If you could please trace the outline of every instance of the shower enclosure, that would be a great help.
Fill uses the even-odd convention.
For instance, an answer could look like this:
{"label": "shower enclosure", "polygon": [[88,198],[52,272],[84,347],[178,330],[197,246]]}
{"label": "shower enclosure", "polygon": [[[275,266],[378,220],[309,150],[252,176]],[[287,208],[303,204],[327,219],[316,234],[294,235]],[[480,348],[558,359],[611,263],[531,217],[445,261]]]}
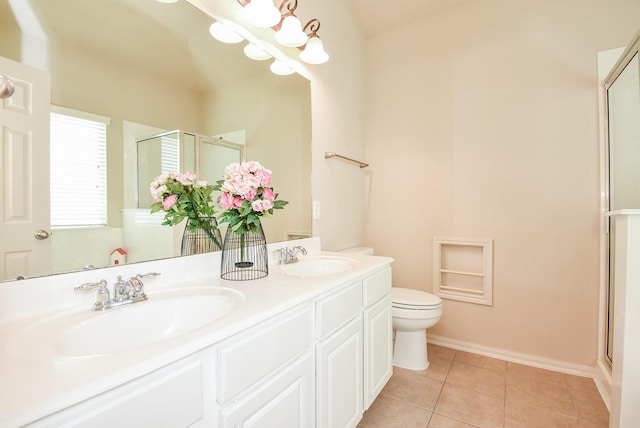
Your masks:
{"label": "shower enclosure", "polygon": [[138,208],[149,208],[153,202],[149,189],[150,184],[154,178],[163,173],[192,171],[201,179],[214,183],[222,178],[226,166],[231,163],[244,161],[244,145],[239,144],[213,137],[207,137],[193,133],[178,130],[174,130],[144,138],[137,141],[137,193]]}
{"label": "shower enclosure", "polygon": [[638,55],[639,33],[603,83],[606,90],[607,126],[607,185],[605,190],[608,195],[607,212],[609,237],[608,286],[608,320],[606,352],[609,363],[613,358],[612,352],[613,348],[613,317],[615,310],[612,304],[615,291],[615,279],[613,268],[615,261],[615,233],[616,221],[615,216],[608,215],[612,212],[627,209],[640,209],[640,181],[639,177],[640,165],[640,61]]}

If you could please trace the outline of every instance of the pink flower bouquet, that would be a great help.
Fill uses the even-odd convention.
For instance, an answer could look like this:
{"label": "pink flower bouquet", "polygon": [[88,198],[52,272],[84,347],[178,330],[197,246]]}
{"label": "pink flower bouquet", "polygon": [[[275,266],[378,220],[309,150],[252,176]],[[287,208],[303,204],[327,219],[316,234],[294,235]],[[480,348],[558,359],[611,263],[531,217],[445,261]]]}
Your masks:
{"label": "pink flower bouquet", "polygon": [[162,225],[172,226],[180,223],[186,218],[190,219],[186,227],[192,232],[199,228],[205,231],[221,249],[220,243],[213,232],[210,218],[214,216],[214,202],[212,196],[215,186],[208,183],[204,180],[198,180],[195,174],[188,172],[184,173],[174,173],[162,174],[154,179],[150,186],[150,192],[155,202],[151,206],[151,214],[163,210],[165,215]]}
{"label": "pink flower bouquet", "polygon": [[271,188],[272,175],[271,171],[265,168],[258,161],[249,161],[247,162],[230,164],[226,167],[224,179],[217,182],[214,190],[220,190],[222,194],[218,202],[221,208],[225,210],[220,216],[220,223],[229,223],[229,227],[236,233],[243,234],[249,231],[256,231],[260,223],[260,217],[273,215],[273,209],[282,209],[289,202],[277,199],[278,195],[274,193],[272,186]]}

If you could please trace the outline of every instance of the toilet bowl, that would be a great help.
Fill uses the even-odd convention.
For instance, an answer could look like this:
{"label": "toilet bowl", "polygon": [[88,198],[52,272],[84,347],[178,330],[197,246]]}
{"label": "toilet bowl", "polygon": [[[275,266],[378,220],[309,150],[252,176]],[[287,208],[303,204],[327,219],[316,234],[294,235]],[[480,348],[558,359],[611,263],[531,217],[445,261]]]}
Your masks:
{"label": "toilet bowl", "polygon": [[392,287],[392,321],[395,338],[393,365],[412,370],[425,370],[429,365],[427,350],[426,329],[434,325],[440,320],[442,313],[442,303],[440,298],[432,294],[417,290],[397,287]]}
{"label": "toilet bowl", "polygon": [[[392,287],[391,291],[392,297],[392,323],[395,337],[393,365],[412,370],[425,370],[429,365],[427,350],[426,329],[432,327],[440,320],[442,313],[442,303],[440,298],[432,294],[418,290],[396,287]],[[341,251],[352,254],[374,255],[373,249],[369,247],[356,247]]]}

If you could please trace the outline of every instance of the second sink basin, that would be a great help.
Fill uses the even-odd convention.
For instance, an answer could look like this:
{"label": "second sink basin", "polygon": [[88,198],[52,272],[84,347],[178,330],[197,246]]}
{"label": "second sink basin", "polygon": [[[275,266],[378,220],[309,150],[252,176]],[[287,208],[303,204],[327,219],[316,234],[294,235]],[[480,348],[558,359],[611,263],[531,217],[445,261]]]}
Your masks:
{"label": "second sink basin", "polygon": [[312,277],[329,275],[343,272],[352,268],[357,264],[356,260],[344,257],[324,256],[311,256],[302,258],[297,262],[282,266],[282,272],[286,275],[301,277]]}

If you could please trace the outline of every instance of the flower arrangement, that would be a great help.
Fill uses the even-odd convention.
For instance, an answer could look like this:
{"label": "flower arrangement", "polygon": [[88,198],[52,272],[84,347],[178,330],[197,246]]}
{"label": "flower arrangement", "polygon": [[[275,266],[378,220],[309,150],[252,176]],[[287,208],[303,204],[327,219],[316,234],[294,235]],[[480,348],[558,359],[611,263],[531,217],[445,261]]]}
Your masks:
{"label": "flower arrangement", "polygon": [[253,232],[257,231],[261,217],[273,215],[273,209],[283,209],[289,202],[277,199],[278,195],[274,193],[271,183],[272,179],[272,174],[270,170],[265,168],[257,161],[250,161],[241,163],[233,163],[227,166],[225,170],[224,179],[218,181],[214,189],[222,192],[218,202],[221,208],[225,210],[220,216],[220,223],[229,223],[229,227],[235,232],[242,235],[249,231]]}
{"label": "flower arrangement", "polygon": [[217,246],[222,248],[212,229],[214,229],[209,219],[215,215],[212,194],[216,185],[209,184],[204,180],[198,180],[195,174],[188,172],[183,173],[174,173],[162,174],[154,179],[150,185],[150,192],[155,202],[151,205],[151,214],[163,210],[165,215],[162,225],[172,226],[180,223],[188,217],[187,229],[193,232],[199,229],[204,230],[210,238],[212,238]]}

